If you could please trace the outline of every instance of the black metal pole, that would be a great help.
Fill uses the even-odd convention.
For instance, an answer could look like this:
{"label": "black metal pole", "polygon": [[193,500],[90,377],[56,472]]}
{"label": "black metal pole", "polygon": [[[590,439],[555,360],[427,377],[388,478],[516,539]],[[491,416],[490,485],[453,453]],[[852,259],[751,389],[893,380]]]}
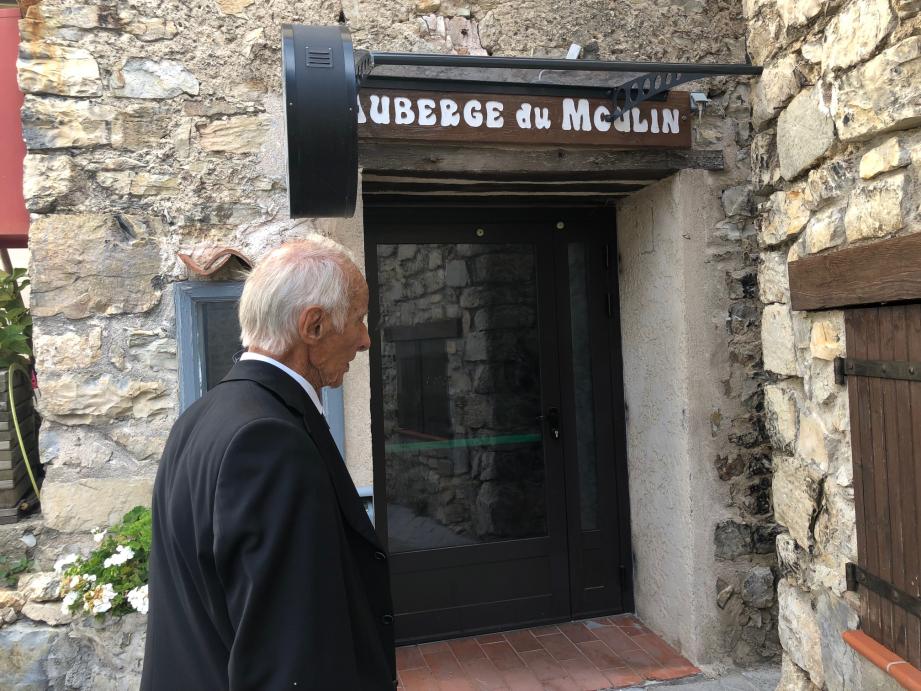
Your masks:
{"label": "black metal pole", "polygon": [[763,68],[759,66],[736,64],[653,63],[566,59],[428,54],[406,53],[370,52],[375,66],[389,65],[439,67],[469,67],[581,71],[667,73],[691,73],[703,75],[761,75]]}

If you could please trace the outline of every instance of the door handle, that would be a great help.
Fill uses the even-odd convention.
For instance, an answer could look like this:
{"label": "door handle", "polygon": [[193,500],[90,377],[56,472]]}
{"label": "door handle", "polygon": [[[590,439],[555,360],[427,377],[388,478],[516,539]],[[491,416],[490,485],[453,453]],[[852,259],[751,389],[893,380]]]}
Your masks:
{"label": "door handle", "polygon": [[554,407],[549,407],[545,415],[540,415],[536,419],[546,424],[553,438],[558,440],[560,437],[560,412],[558,408]]}

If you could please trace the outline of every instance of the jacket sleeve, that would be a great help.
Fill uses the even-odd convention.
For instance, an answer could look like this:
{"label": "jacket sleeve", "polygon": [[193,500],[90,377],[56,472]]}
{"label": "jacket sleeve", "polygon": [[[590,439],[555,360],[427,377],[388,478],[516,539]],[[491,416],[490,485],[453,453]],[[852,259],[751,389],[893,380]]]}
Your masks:
{"label": "jacket sleeve", "polygon": [[359,689],[342,566],[341,520],[334,489],[317,447],[304,429],[276,418],[253,421],[236,433],[223,457],[216,486],[213,523],[215,564],[225,592],[228,615],[236,632],[228,666],[229,686],[234,691],[253,689]]}

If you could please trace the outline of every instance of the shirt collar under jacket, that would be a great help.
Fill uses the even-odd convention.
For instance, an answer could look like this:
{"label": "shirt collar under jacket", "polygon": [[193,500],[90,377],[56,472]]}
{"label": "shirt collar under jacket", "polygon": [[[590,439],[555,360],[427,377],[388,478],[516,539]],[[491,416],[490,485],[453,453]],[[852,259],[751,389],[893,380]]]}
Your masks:
{"label": "shirt collar under jacket", "polygon": [[246,352],[241,355],[240,360],[255,360],[268,363],[282,370],[294,379],[305,391],[321,415],[325,414],[317,393],[313,386],[304,377],[275,359],[261,354],[249,352]]}

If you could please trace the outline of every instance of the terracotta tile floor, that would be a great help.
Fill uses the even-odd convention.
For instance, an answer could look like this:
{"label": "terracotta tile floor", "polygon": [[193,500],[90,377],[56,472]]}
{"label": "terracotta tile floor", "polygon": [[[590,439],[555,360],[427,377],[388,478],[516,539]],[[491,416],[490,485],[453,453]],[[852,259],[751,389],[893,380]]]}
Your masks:
{"label": "terracotta tile floor", "polygon": [[569,623],[402,647],[397,649],[397,665],[401,688],[407,691],[475,691],[484,690],[541,691],[590,691],[639,685],[648,680],[663,681],[699,674],[699,670],[630,614]]}

